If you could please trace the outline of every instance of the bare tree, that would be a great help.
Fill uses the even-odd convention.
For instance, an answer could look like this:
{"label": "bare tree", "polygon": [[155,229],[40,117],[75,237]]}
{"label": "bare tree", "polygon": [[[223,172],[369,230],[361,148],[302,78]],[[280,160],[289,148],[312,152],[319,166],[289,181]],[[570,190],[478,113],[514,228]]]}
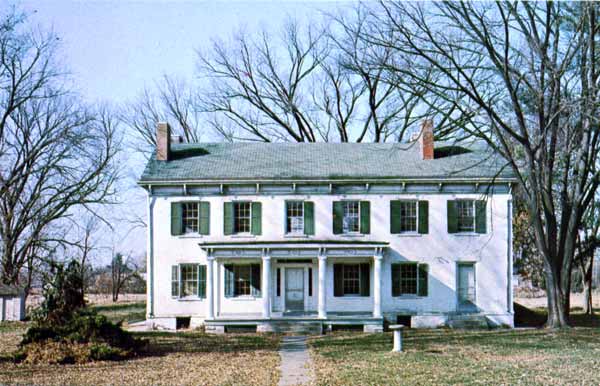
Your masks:
{"label": "bare tree", "polygon": [[117,303],[120,292],[123,288],[130,280],[139,275],[139,269],[130,255],[124,256],[120,253],[116,253],[113,258],[110,265],[111,271],[111,285],[112,301]]}
{"label": "bare tree", "polygon": [[[393,54],[413,58],[410,68],[388,65],[389,72],[396,72],[405,82],[426,88],[428,92],[444,98],[440,108],[453,107],[471,117],[465,130],[485,141],[503,156],[521,184],[534,229],[537,246],[544,261],[549,313],[547,327],[563,327],[569,323],[569,304],[570,280],[579,230],[584,212],[594,197],[600,177],[596,167],[599,153],[598,98],[598,3],[531,2],[462,3],[381,3],[372,13],[370,28],[362,37],[366,42],[393,50]],[[433,83],[422,75],[434,69]]]}
{"label": "bare tree", "polygon": [[108,108],[102,107],[93,110],[81,105],[76,96],[62,86],[66,79],[56,68],[54,61],[56,39],[51,35],[40,35],[27,30],[24,16],[14,12],[5,16],[0,23],[0,241],[1,262],[0,277],[5,283],[17,283],[24,265],[34,265],[34,258],[42,248],[51,226],[73,214],[75,208],[91,209],[93,205],[110,202],[118,170],[113,162],[119,147],[115,120]]}
{"label": "bare tree", "polygon": [[584,216],[576,250],[575,260],[580,272],[582,288],[584,296],[584,300],[583,309],[585,314],[591,315],[594,313],[593,306],[593,267],[595,252],[600,246],[600,202],[594,200],[594,203],[588,207]]}
{"label": "bare tree", "polygon": [[135,100],[125,105],[120,114],[123,121],[133,134],[133,148],[147,155],[151,153],[155,147],[156,123],[160,121],[167,121],[171,123],[175,134],[180,136],[188,142],[199,142],[202,137],[200,115],[196,107],[195,97],[189,86],[185,81],[164,75],[161,80],[156,82],[152,90],[144,89]]}

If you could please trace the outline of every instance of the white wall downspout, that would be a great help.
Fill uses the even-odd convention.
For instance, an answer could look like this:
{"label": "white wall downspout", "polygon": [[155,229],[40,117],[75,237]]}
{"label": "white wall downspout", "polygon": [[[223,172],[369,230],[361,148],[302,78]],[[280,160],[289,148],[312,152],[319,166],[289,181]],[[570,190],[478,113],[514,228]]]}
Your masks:
{"label": "white wall downspout", "polygon": [[156,198],[152,196],[152,187],[149,185],[147,198],[148,208],[148,212],[147,219],[148,217],[147,258],[148,275],[147,298],[147,318],[150,319],[154,318],[154,252],[153,217],[153,211],[156,199]]}

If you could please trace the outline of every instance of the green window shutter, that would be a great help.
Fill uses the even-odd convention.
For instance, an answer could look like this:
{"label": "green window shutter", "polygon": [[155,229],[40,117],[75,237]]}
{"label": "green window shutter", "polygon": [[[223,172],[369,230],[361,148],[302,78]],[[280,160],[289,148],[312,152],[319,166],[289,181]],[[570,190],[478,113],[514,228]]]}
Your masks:
{"label": "green window shutter", "polygon": [[171,205],[171,235],[175,236],[182,234],[182,207],[181,203],[177,203],[173,202]]}
{"label": "green window shutter", "polygon": [[199,282],[198,285],[198,295],[201,299],[206,297],[206,265],[199,265],[198,270],[199,268],[198,277]]}
{"label": "green window shutter", "polygon": [[401,201],[394,200],[390,202],[390,233],[395,234],[401,233],[401,222],[400,218],[401,208]]}
{"label": "green window shutter", "polygon": [[392,293],[392,297],[396,297],[401,295],[400,282],[400,265],[398,264],[392,264],[391,267],[391,273]]}
{"label": "green window shutter", "polygon": [[256,297],[260,297],[261,295],[261,265],[259,264],[251,264],[251,295]]}
{"label": "green window shutter", "polygon": [[363,234],[370,234],[370,202],[368,201],[361,201],[360,204],[360,232]]}
{"label": "green window shutter", "polygon": [[304,233],[307,235],[315,235],[314,210],[314,203],[309,201],[304,201]]}
{"label": "green window shutter", "polygon": [[449,200],[448,202],[447,200],[447,221],[448,233],[457,233],[458,231],[458,225],[457,212],[456,201]]}
{"label": "green window shutter", "polygon": [[335,201],[337,202],[333,202],[333,211],[332,215],[333,223],[333,234],[342,234],[343,232],[343,217],[344,211],[343,206],[343,202],[339,201]]}
{"label": "green window shutter", "polygon": [[210,235],[210,202],[199,202],[199,233],[202,235]]}
{"label": "green window shutter", "polygon": [[235,278],[234,274],[233,265],[229,264],[225,264],[227,265],[224,265],[224,287],[225,297],[232,297],[235,295],[234,292],[234,288]]}
{"label": "green window shutter", "polygon": [[225,235],[229,235],[233,234],[234,228],[233,206],[233,202],[225,202],[224,205],[224,233]]}
{"label": "green window shutter", "polygon": [[429,271],[428,264],[419,264],[418,267],[418,296],[428,296],[428,273]]}
{"label": "green window shutter", "polygon": [[172,272],[171,279],[171,296],[174,297],[179,297],[179,274],[178,265],[173,265],[172,267],[171,274]]}
{"label": "green window shutter", "polygon": [[366,297],[370,296],[370,264],[368,263],[361,263],[360,266],[360,296],[362,296]]}
{"label": "green window shutter", "polygon": [[428,201],[419,201],[418,204],[418,233],[421,234],[427,234],[428,232]]}
{"label": "green window shutter", "polygon": [[262,235],[262,204],[259,202],[251,202],[251,217],[252,215],[251,224],[251,233],[254,235]]}
{"label": "green window shutter", "polygon": [[475,209],[476,233],[484,234],[486,233],[487,223],[486,212],[487,214],[486,207],[486,200],[479,200],[475,202]]}
{"label": "green window shutter", "polygon": [[334,271],[334,296],[336,297],[340,297],[344,295],[343,286],[343,265],[341,264],[335,264],[333,265]]}

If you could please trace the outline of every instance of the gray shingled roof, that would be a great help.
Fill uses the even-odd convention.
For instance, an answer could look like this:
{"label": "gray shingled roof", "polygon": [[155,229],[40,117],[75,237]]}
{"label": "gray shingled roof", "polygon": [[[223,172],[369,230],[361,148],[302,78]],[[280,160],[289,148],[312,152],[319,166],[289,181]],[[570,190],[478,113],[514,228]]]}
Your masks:
{"label": "gray shingled roof", "polygon": [[225,180],[321,180],[344,179],[380,179],[391,178],[414,179],[429,179],[452,178],[462,179],[499,177],[504,178],[512,178],[512,173],[502,160],[485,146],[465,147],[444,144],[437,142],[435,160],[421,160],[419,145],[415,143],[211,143],[177,144],[172,145],[172,158],[168,161],[158,161],[154,158],[149,161],[140,179],[141,183],[161,181]]}

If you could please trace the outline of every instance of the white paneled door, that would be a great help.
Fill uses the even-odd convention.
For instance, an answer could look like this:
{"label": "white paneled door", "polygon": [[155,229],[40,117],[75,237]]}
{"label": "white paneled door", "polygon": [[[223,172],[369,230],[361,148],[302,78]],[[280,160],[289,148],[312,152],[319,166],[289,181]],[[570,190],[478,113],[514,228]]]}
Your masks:
{"label": "white paneled door", "polygon": [[285,268],[285,301],[286,311],[304,311],[304,268]]}
{"label": "white paneled door", "polygon": [[475,265],[472,263],[458,263],[457,283],[458,281],[457,291],[458,311],[463,312],[473,312],[477,311],[476,300],[476,284]]}

